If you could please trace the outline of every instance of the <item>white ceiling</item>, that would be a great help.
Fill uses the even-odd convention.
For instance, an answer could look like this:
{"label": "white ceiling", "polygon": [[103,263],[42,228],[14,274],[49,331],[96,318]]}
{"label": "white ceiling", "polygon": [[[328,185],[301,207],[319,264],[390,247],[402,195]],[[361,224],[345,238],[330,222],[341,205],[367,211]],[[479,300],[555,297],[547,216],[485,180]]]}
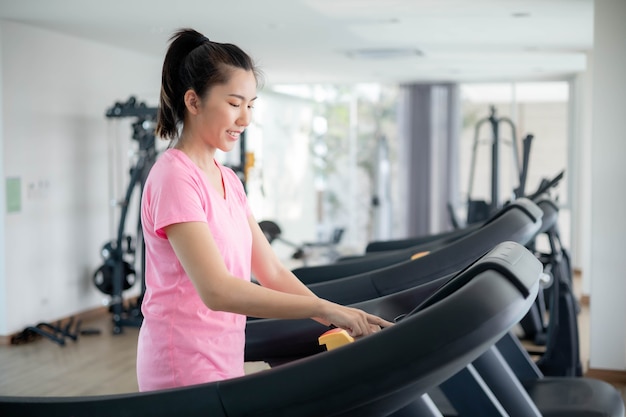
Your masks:
{"label": "white ceiling", "polygon": [[[593,47],[593,0],[168,0],[0,0],[0,19],[7,19],[162,57],[171,33],[181,27],[193,27],[215,41],[236,43],[253,56],[265,74],[266,84],[324,82],[384,82],[537,80],[561,78],[586,69],[586,53]],[[365,50],[375,53],[409,50],[408,56],[380,58],[356,58],[354,51]]]}

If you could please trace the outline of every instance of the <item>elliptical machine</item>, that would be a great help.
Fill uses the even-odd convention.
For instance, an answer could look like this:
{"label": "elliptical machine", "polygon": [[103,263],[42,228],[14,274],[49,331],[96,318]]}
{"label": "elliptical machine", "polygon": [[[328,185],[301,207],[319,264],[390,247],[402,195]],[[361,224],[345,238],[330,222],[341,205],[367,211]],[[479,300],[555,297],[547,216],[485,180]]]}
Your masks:
{"label": "elliptical machine", "polygon": [[[93,276],[93,282],[100,291],[110,296],[109,309],[112,315],[114,335],[122,333],[124,327],[138,327],[142,324],[141,304],[145,289],[144,270],[145,266],[144,243],[141,228],[140,214],[138,215],[136,235],[134,237],[126,234],[125,227],[131,201],[136,189],[141,197],[146,178],[158,155],[155,139],[155,127],[158,107],[150,107],[131,96],[125,103],[116,102],[106,113],[106,118],[122,118],[133,117],[137,119],[132,125],[133,133],[131,138],[138,142],[139,146],[137,162],[130,168],[130,180],[123,200],[119,201],[117,205],[121,206],[121,213],[116,238],[104,244],[101,251],[104,262],[95,272]],[[141,292],[136,301],[124,301],[123,292],[133,286],[137,281],[141,282]],[[134,266],[138,247],[141,248],[141,268],[139,278]]]}

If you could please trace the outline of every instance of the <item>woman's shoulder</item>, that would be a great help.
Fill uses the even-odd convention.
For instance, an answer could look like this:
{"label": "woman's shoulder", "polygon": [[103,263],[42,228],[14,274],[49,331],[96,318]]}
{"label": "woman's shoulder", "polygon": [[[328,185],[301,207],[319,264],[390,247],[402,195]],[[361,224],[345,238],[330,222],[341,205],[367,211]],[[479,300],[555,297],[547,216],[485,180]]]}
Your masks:
{"label": "woman's shoulder", "polygon": [[174,148],[169,148],[164,151],[161,154],[157,159],[155,165],[158,164],[164,166],[172,166],[172,165],[184,167],[189,167],[193,164],[189,159],[184,152]]}
{"label": "woman's shoulder", "polygon": [[199,182],[197,170],[193,164],[184,153],[176,149],[166,149],[158,158],[150,170],[147,180],[146,186],[160,188],[164,188],[180,187],[186,184],[196,188]]}
{"label": "woman's shoulder", "polygon": [[195,173],[195,166],[183,152],[173,148],[169,148],[162,153],[157,159],[151,170],[161,173],[168,176],[175,176],[178,174],[184,176]]}

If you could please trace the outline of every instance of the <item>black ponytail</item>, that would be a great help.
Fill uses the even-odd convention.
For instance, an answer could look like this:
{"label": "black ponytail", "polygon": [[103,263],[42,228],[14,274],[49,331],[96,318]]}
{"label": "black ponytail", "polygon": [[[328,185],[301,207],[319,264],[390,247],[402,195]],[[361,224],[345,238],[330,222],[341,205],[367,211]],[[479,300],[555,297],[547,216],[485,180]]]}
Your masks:
{"label": "black ponytail", "polygon": [[177,31],[170,39],[170,44],[164,60],[160,98],[160,103],[157,120],[156,135],[168,139],[177,139],[179,128],[184,119],[185,111],[184,94],[190,89],[194,90],[200,97],[204,96],[210,87],[216,84],[222,84],[227,82],[233,68],[238,68],[253,72],[258,81],[259,73],[250,57],[236,45],[213,42],[200,33],[192,29],[186,28]]}

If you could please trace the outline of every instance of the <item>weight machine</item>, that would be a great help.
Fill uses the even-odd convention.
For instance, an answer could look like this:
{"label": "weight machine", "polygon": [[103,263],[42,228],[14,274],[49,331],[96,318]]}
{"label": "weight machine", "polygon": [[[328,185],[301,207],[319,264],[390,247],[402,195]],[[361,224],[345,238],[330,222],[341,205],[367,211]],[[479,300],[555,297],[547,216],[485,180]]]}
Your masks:
{"label": "weight machine", "polygon": [[[509,126],[511,133],[510,145],[512,152],[513,163],[519,182],[519,186],[512,191],[515,198],[524,196],[530,150],[533,137],[532,133],[523,138],[523,154],[521,162],[518,153],[518,145],[515,125],[511,119],[504,117],[497,117],[495,106],[491,105],[489,116],[478,121],[475,127],[475,133],[473,145],[468,190],[467,213],[467,224],[473,223],[485,220],[502,206],[500,195],[500,148],[503,140],[500,135],[500,129],[501,125]],[[478,150],[480,131],[484,124],[489,124],[491,132],[491,201],[472,199],[476,161]],[[453,224],[458,228],[458,223],[453,217]]]}
{"label": "weight machine", "polygon": [[[142,235],[140,213],[138,217],[136,234],[134,238],[125,233],[125,227],[131,200],[134,194],[138,189],[140,199],[148,173],[158,157],[155,138],[155,128],[158,107],[149,107],[132,96],[124,103],[116,102],[106,113],[106,118],[125,118],[132,117],[136,119],[132,125],[133,133],[131,137],[139,143],[138,158],[135,164],[130,169],[130,180],[123,200],[118,203],[121,208],[120,218],[116,238],[103,245],[101,254],[105,262],[96,271],[93,277],[94,283],[99,290],[111,297],[109,308],[112,315],[114,334],[122,333],[124,327],[139,327],[142,321],[141,304],[145,289],[144,271],[145,267],[145,246]],[[134,285],[137,280],[141,282],[141,293],[136,302],[125,302],[122,295],[124,291]],[[135,261],[138,247],[141,247],[141,269],[139,277],[129,257]]]}

